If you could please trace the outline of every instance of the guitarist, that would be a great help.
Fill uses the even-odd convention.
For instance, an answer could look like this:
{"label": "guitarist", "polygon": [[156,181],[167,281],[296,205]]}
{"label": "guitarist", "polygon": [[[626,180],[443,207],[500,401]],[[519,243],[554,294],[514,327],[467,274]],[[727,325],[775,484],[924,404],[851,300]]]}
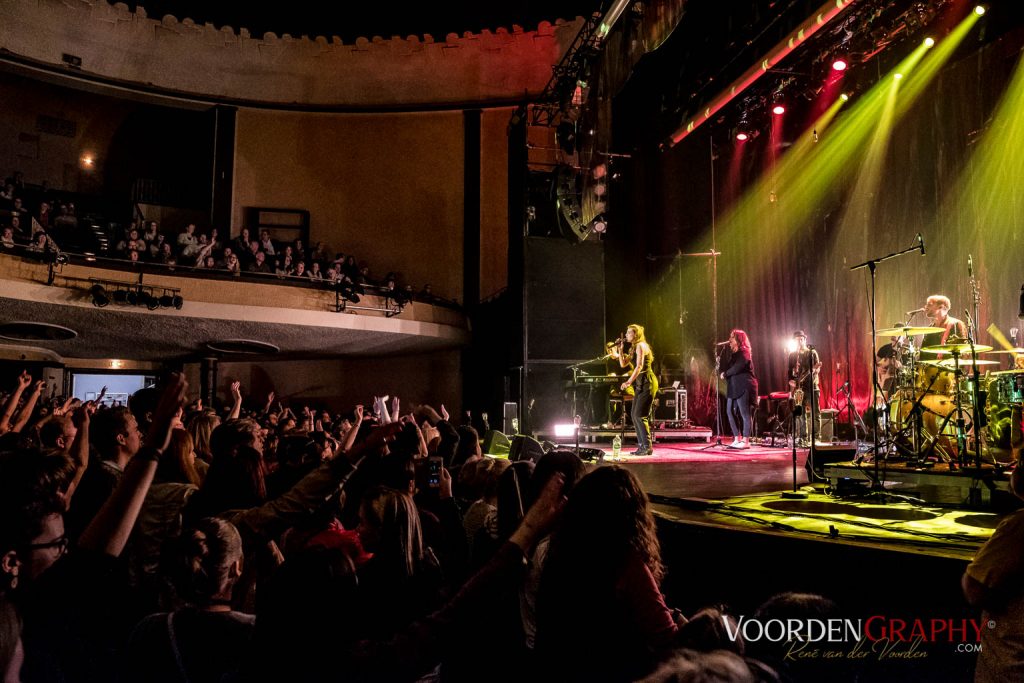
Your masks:
{"label": "guitarist", "polygon": [[[802,440],[816,438],[820,432],[819,376],[822,365],[817,350],[808,347],[806,333],[802,330],[797,330],[793,336],[798,348],[788,356],[788,376],[791,395],[795,405],[803,406],[802,415],[797,418],[797,433],[793,438]],[[812,434],[807,434],[807,417],[810,413],[813,400],[813,412],[816,418]]]}

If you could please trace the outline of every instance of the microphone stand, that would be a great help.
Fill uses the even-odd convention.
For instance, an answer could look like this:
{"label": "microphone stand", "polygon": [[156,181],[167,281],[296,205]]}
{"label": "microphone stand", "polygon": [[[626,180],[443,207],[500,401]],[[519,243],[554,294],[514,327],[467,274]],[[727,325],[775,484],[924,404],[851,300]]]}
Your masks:
{"label": "microphone stand", "polygon": [[[872,353],[871,357],[872,367],[872,401],[874,401],[874,396],[880,391],[876,359],[877,355],[876,340],[877,329],[876,312],[876,272],[878,264],[916,250],[921,250],[923,256],[923,244],[916,243],[912,246],[900,251],[891,253],[882,257],[869,260],[851,267],[850,271],[868,268],[870,275],[870,305]],[[874,413],[873,436],[873,452],[875,476],[874,487],[881,489],[883,485],[879,475],[879,442],[878,438],[879,422],[879,412],[876,408]]]}
{"label": "microphone stand", "polygon": [[721,412],[721,397],[719,389],[721,356],[721,352],[725,347],[716,344],[715,351],[715,364],[713,372],[714,383],[713,390],[715,401],[716,423],[716,438],[714,443],[700,449],[702,451],[714,448],[721,447],[723,426]]}

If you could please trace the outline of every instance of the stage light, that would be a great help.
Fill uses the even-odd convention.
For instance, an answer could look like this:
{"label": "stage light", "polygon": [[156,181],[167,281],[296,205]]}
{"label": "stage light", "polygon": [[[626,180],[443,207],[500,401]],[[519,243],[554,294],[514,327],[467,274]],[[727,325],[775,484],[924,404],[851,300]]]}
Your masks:
{"label": "stage light", "polygon": [[845,59],[841,58],[836,58],[832,64],[832,69],[840,72],[845,70],[848,65]]}
{"label": "stage light", "polygon": [[796,339],[788,338],[783,343],[785,349],[788,353],[792,353],[797,351],[799,347]]}
{"label": "stage light", "polygon": [[897,72],[893,76],[894,80],[899,80],[903,78],[902,74]]}
{"label": "stage light", "polygon": [[134,290],[128,290],[125,294],[126,301],[128,305],[134,306],[139,304],[139,295],[138,291]]}
{"label": "stage light", "polygon": [[844,102],[848,101],[850,96],[849,95],[845,93],[841,93],[840,98],[840,99]]}
{"label": "stage light", "polygon": [[93,305],[101,308],[107,306],[110,302],[110,298],[102,285],[96,284],[91,287],[90,292]]}
{"label": "stage light", "polygon": [[749,138],[748,134],[742,131],[741,131],[736,134],[736,139],[741,142],[743,142],[749,139]]}
{"label": "stage light", "polygon": [[603,215],[599,215],[593,219],[590,224],[591,229],[596,233],[600,234],[604,234],[607,229],[607,220]]}
{"label": "stage light", "polygon": [[784,105],[780,104],[776,104],[772,110],[774,115],[780,115],[784,114],[786,110]]}
{"label": "stage light", "polygon": [[165,292],[159,299],[159,305],[164,308],[170,308],[173,304],[173,297],[169,294]]}
{"label": "stage light", "polygon": [[126,304],[128,300],[127,298],[128,292],[125,290],[119,289],[114,292],[113,297],[114,302],[120,305]]}
{"label": "stage light", "polygon": [[173,295],[173,307],[178,310],[182,309],[183,305],[183,298],[179,295]]}
{"label": "stage light", "polygon": [[979,5],[974,8],[974,13],[979,16],[983,16],[986,12],[986,8],[981,5]]}
{"label": "stage light", "polygon": [[924,45],[929,48],[933,47],[935,43],[934,39],[930,37],[926,37],[924,41]]}
{"label": "stage light", "polygon": [[576,427],[573,423],[564,423],[562,424],[555,424],[553,428],[555,438],[573,437],[575,433]]}
{"label": "stage light", "polygon": [[140,305],[144,305],[149,310],[154,310],[159,307],[159,301],[151,292],[145,291],[140,289],[137,294],[138,300]]}

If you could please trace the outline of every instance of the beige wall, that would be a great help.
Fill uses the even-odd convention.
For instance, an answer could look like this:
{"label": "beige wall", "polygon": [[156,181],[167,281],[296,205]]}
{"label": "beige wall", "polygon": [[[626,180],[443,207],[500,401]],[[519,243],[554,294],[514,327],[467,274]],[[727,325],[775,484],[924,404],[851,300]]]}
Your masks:
{"label": "beige wall", "polygon": [[481,144],[481,231],[480,286],[481,299],[486,299],[508,286],[508,153],[507,128],[512,112],[512,108],[485,110],[482,119]]}
{"label": "beige wall", "polygon": [[429,281],[437,294],[462,301],[463,128],[461,112],[361,115],[303,114],[242,109],[239,113],[236,142],[233,235],[243,226],[244,208],[256,206],[310,210],[310,242],[325,241],[333,251],[342,251],[366,260],[377,277],[393,269],[418,288]]}
{"label": "beige wall", "polygon": [[172,91],[251,101],[352,106],[356,107],[446,103],[510,101],[541,92],[554,65],[579,32],[583,20],[542,22],[532,31],[516,25],[475,33],[387,37],[368,36],[346,44],[334,36],[251,35],[247,28],[198,24],[184,16],[147,17],[144,2],[132,13],[126,4],[95,0],[3,0],[0,27],[0,48],[14,55],[66,69],[61,54],[68,53],[81,58],[80,72]]}
{"label": "beige wall", "polygon": [[[217,395],[226,401],[230,382],[241,380],[245,396],[265,397],[270,390],[294,409],[307,403],[329,406],[333,410],[349,410],[357,403],[368,403],[376,395],[398,395],[405,407],[415,403],[427,403],[436,406],[444,403],[453,415],[461,404],[460,355],[457,350],[409,356],[369,359],[271,361],[265,362],[219,362]],[[195,384],[190,393],[197,394],[199,385],[198,363],[186,366],[186,374]]]}

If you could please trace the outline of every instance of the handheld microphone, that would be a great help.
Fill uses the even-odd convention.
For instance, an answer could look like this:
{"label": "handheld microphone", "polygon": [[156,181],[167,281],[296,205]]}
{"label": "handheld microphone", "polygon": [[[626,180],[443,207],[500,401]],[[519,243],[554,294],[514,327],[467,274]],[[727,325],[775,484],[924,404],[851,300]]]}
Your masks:
{"label": "handheld microphone", "polygon": [[911,311],[906,312],[906,316],[911,316],[925,311],[925,308],[918,308]]}
{"label": "handheld microphone", "polygon": [[918,244],[920,251],[921,255],[925,255],[925,246],[922,234],[918,232],[917,237]]}
{"label": "handheld microphone", "polygon": [[722,346],[727,345],[731,342],[727,341],[722,341],[724,342],[719,342],[714,345],[718,346]]}
{"label": "handheld microphone", "polygon": [[968,267],[969,277],[972,278],[974,277],[973,270],[973,261],[972,256],[969,252],[968,259]]}

